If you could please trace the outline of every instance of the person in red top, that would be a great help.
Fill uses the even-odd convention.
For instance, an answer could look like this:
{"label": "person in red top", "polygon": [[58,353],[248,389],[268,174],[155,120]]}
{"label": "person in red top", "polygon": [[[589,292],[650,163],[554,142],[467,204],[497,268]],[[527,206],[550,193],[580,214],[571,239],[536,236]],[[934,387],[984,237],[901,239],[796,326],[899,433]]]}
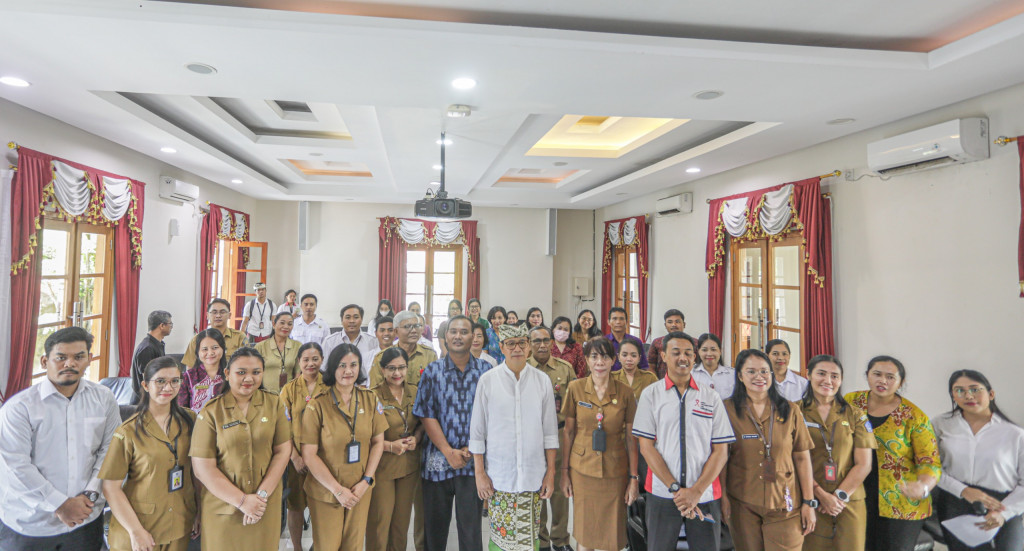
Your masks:
{"label": "person in red top", "polygon": [[563,316],[559,316],[553,321],[552,330],[554,344],[551,348],[551,356],[561,359],[572,365],[577,378],[585,378],[588,373],[587,363],[582,350],[582,345],[574,340],[572,334],[572,324],[570,318]]}
{"label": "person in red top", "polygon": [[[665,337],[659,337],[652,342],[648,352],[648,361],[649,369],[655,373],[659,379],[665,377],[667,365],[660,354],[664,350],[663,341]],[[685,318],[682,312],[677,309],[668,309],[664,315],[664,322],[667,334],[675,332],[683,332],[685,329]]]}

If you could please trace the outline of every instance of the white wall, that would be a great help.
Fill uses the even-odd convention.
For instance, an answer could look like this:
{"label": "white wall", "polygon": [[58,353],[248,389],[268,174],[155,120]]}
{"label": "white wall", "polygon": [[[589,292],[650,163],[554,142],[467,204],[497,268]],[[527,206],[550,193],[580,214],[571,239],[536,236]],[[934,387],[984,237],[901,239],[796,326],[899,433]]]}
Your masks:
{"label": "white wall", "polygon": [[[553,297],[553,315],[549,317],[549,321],[559,315],[564,315],[575,321],[577,313],[584,309],[593,309],[599,301],[599,297],[595,300],[594,293],[600,294],[600,273],[598,265],[602,252],[599,242],[595,242],[594,221],[595,212],[591,210],[574,210],[562,209],[557,211],[557,251],[554,264]],[[573,279],[579,277],[589,278],[591,282],[591,293],[584,297],[573,297]]]}
{"label": "white wall", "polygon": [[[947,378],[954,369],[971,368],[984,371],[996,387],[1002,408],[1017,420],[1024,420],[1024,404],[1011,391],[1024,386],[1019,350],[1024,332],[1024,299],[1020,299],[1016,266],[1017,230],[1020,222],[1017,151],[1014,146],[993,146],[990,160],[892,178],[888,182],[868,177],[855,182],[827,179],[824,186],[834,197],[833,243],[837,354],[847,368],[845,391],[863,388],[866,363],[873,355],[887,353],[901,359],[909,369],[906,395],[932,415],[948,410]],[[694,191],[694,213],[653,219],[652,257],[654,336],[664,333],[659,317],[668,307],[684,310],[689,332],[697,335],[707,328],[707,283],[704,266],[708,213],[706,200],[831,172],[835,169],[864,169],[866,143],[958,117],[988,116],[992,136],[1024,134],[1024,84],[987,95],[658,193],[640,197],[598,211],[598,221],[654,212],[655,200],[684,191]]]}

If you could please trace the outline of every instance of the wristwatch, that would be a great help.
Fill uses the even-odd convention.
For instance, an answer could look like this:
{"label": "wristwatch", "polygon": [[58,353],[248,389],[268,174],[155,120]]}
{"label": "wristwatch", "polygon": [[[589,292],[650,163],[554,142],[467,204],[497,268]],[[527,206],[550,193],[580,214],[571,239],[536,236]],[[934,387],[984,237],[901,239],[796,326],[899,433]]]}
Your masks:
{"label": "wristwatch", "polygon": [[675,482],[673,482],[669,487],[669,491],[674,494],[676,492],[680,490],[681,488],[679,484]]}
{"label": "wristwatch", "polygon": [[99,492],[90,490],[85,490],[78,495],[83,495],[87,497],[90,501],[94,503],[98,500],[100,496]]}
{"label": "wristwatch", "polygon": [[259,489],[256,494],[260,499],[265,500],[268,498],[268,492],[263,489]]}
{"label": "wristwatch", "polygon": [[637,475],[629,475],[629,477],[632,481],[633,480],[639,481],[639,476]]}
{"label": "wristwatch", "polygon": [[360,481],[365,481],[368,485],[368,486],[372,488],[374,486],[375,480],[373,477],[367,476],[363,476]]}
{"label": "wristwatch", "polygon": [[803,499],[802,502],[803,505],[807,505],[813,509],[817,509],[819,506],[819,501],[816,499],[811,499],[809,500]]}
{"label": "wristwatch", "polygon": [[850,502],[850,498],[849,494],[841,489],[837,489],[834,493],[841,501],[848,503]]}

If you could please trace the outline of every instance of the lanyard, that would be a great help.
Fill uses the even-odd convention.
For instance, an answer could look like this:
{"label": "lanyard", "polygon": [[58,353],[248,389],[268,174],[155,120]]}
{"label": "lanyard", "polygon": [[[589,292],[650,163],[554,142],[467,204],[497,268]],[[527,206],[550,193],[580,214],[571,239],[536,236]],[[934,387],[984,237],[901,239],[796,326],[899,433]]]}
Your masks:
{"label": "lanyard", "polygon": [[821,433],[823,442],[825,446],[826,450],[828,454],[829,462],[833,462],[833,457],[832,452],[834,441],[835,435],[835,431],[838,421],[835,421],[832,426],[830,430],[830,437],[826,439],[826,436],[823,425],[824,423],[818,427]]}
{"label": "lanyard", "polygon": [[259,308],[259,319],[260,323],[263,323],[263,321],[266,309],[269,302],[264,304],[262,308],[260,308],[258,299],[254,303],[254,309]]}
{"label": "lanyard", "polygon": [[407,436],[409,432],[408,427],[407,418],[407,414],[400,404],[395,408],[400,416],[403,424],[403,431],[402,435]]}
{"label": "lanyard", "polygon": [[766,439],[760,424],[754,417],[751,409],[749,405],[747,406],[748,416],[753,423],[754,427],[763,443],[765,448],[766,455],[766,459],[770,459],[770,453],[772,444],[774,423],[774,405],[770,404],[771,418],[769,429],[768,438]]}
{"label": "lanyard", "polygon": [[171,443],[165,441],[161,441],[169,450],[173,454],[176,467],[178,464],[178,456],[177,452],[178,442],[178,438],[180,437],[182,430],[181,424],[182,423],[178,422],[178,431],[174,438],[173,447]]}
{"label": "lanyard", "polygon": [[356,423],[359,411],[358,408],[358,390],[353,387],[354,401],[354,416],[350,419],[347,414],[343,411],[335,394],[334,388],[331,388],[331,394],[334,404],[338,409],[338,410],[346,421],[350,428],[352,441],[355,441],[355,437]]}

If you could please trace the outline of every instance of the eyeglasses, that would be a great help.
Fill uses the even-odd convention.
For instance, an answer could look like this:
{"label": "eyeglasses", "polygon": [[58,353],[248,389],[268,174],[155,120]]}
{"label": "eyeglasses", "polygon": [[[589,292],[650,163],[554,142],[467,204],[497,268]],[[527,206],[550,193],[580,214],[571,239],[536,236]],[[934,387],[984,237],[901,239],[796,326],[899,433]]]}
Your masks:
{"label": "eyeglasses", "polygon": [[182,379],[180,378],[164,379],[160,378],[152,381],[156,388],[158,389],[162,388],[166,386],[176,387],[181,385]]}
{"label": "eyeglasses", "polygon": [[404,325],[400,326],[401,329],[410,330],[420,329],[424,327],[424,325],[422,324],[411,324],[409,325]]}
{"label": "eyeglasses", "polygon": [[954,395],[958,398],[963,398],[967,396],[975,397],[986,390],[982,387],[972,387],[968,388],[957,388],[953,389]]}
{"label": "eyeglasses", "polygon": [[221,315],[226,315],[230,313],[228,310],[211,310],[207,312],[211,315],[216,315],[214,316]]}
{"label": "eyeglasses", "polygon": [[396,365],[398,366],[390,365],[384,366],[383,369],[385,371],[390,371],[394,372],[404,370],[408,368],[409,367],[405,364],[401,364],[403,365]]}
{"label": "eyeglasses", "polygon": [[751,377],[756,376],[768,377],[771,373],[771,370],[767,369],[757,370],[750,369],[746,369],[742,371],[744,375]]}
{"label": "eyeglasses", "polygon": [[524,340],[508,340],[501,343],[510,349],[520,348],[525,349],[529,343]]}
{"label": "eyeglasses", "polygon": [[535,346],[547,345],[551,345],[552,339],[550,338],[545,338],[543,339],[535,339],[530,341],[531,344]]}

